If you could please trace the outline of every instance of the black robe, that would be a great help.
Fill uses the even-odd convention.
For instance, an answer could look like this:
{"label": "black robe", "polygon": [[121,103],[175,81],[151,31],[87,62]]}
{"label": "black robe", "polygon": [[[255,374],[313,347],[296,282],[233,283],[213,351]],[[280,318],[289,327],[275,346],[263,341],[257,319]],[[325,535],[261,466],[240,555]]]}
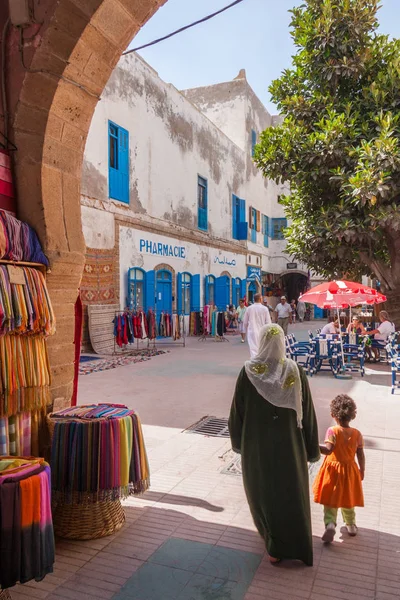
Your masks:
{"label": "black robe", "polygon": [[244,368],[239,375],[229,418],[229,428],[233,449],[241,453],[242,461],[243,481],[252,516],[260,535],[264,538],[268,554],[274,558],[285,559],[298,559],[311,566],[313,562],[313,558],[308,467],[307,461],[314,462],[320,458],[318,431],[315,413],[307,378],[300,366],[303,404],[303,429],[297,427],[297,416],[295,410],[275,407],[259,394],[248,378]]}

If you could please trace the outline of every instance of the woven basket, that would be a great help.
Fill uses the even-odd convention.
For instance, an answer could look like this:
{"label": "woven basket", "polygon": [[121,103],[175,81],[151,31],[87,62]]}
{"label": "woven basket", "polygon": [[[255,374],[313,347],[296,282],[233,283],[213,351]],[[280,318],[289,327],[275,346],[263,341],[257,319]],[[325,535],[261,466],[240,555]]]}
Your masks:
{"label": "woven basket", "polygon": [[60,503],[54,508],[53,515],[53,523],[56,536],[63,538],[78,540],[90,540],[108,536],[120,530],[125,520],[125,515],[120,500],[118,499],[111,501],[105,501],[89,504],[64,504]]}

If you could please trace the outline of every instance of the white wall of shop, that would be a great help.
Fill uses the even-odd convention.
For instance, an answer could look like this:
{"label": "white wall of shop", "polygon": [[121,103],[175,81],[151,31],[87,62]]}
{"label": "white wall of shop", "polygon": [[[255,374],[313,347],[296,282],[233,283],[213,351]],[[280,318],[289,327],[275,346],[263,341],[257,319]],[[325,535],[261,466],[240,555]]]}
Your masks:
{"label": "white wall of shop", "polygon": [[[250,205],[271,217],[284,217],[283,208],[276,202],[281,189],[272,182],[266,182],[252,163],[251,154],[251,128],[260,129],[271,123],[271,117],[251,90],[246,80],[240,81],[230,107],[221,98],[214,103],[214,113],[226,121],[224,127],[235,139],[234,131],[240,131],[234,142],[209,119],[198,108],[173,86],[162,81],[151,67],[134,53],[121,59],[111,77],[96,108],[86,144],[82,177],[82,223],[87,246],[93,248],[109,248],[113,241],[115,228],[114,215],[137,218],[145,225],[154,228],[171,227],[171,235],[177,235],[180,228],[197,231],[197,179],[199,174],[208,180],[208,239],[211,246],[216,239],[235,244],[232,238],[232,193],[246,200],[246,220]],[[108,182],[108,120],[128,130],[130,147],[130,200],[129,205],[109,199]],[[267,271],[278,272],[284,270],[286,261],[275,259],[271,264],[266,257],[282,253],[285,243],[270,240],[270,248],[264,248],[263,235],[259,232],[256,245],[249,243],[249,250],[262,256]],[[110,213],[112,217],[105,217],[103,213]]]}
{"label": "white wall of shop", "polygon": [[[165,264],[172,268],[176,274],[180,272],[188,272],[193,275],[200,274],[201,288],[201,301],[203,305],[204,291],[204,279],[206,275],[214,275],[218,277],[227,272],[233,278],[244,278],[246,273],[246,256],[227,252],[210,247],[201,246],[182,240],[143,231],[128,227],[121,226],[119,230],[119,241],[120,267],[121,273],[127,274],[129,269],[133,266],[141,268],[145,271],[151,271],[161,264]],[[128,283],[127,276],[120,278],[120,296],[121,308],[125,307],[128,294]]]}

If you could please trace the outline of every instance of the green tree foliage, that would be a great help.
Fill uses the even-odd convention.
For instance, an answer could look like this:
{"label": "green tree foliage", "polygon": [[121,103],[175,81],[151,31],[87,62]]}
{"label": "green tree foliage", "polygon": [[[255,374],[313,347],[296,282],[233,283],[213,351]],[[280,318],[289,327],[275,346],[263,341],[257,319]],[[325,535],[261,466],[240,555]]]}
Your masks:
{"label": "green tree foliage", "polygon": [[400,302],[400,66],[400,42],[377,33],[378,0],[306,0],[303,5],[292,10],[292,36],[297,49],[292,65],[269,88],[283,118],[282,123],[263,132],[255,154],[256,163],[266,177],[290,184],[290,194],[283,199],[291,223],[286,232],[289,253],[319,273],[329,277],[372,275],[380,280],[390,303],[397,296]]}

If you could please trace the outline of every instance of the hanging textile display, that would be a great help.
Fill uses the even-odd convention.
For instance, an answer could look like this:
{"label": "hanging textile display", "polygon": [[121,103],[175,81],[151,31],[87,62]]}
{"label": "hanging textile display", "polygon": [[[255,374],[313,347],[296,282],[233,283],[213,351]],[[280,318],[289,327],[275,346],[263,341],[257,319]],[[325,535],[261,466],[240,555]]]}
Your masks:
{"label": "hanging textile display", "polygon": [[0,409],[0,416],[9,416],[21,412],[42,408],[51,404],[50,389],[50,369],[46,341],[44,336],[0,335],[0,392],[1,396]]}
{"label": "hanging textile display", "polygon": [[0,151],[0,208],[4,209],[14,214],[16,210],[16,204],[15,193],[12,176],[10,152],[6,148],[1,148]]}
{"label": "hanging textile display", "polygon": [[[15,261],[21,261],[39,263],[49,267],[49,262],[42,249],[36,233],[28,224],[16,219],[12,214],[0,209],[0,259]],[[1,194],[1,184],[0,186],[0,196]]]}
{"label": "hanging textile display", "polygon": [[[136,340],[154,339],[156,336],[154,312],[153,314],[150,310],[147,317],[143,310],[134,311],[127,310],[117,313],[113,321],[114,327],[114,336],[116,344],[121,348],[129,344],[133,344]],[[149,332],[151,326],[151,334],[155,337],[150,337]]]}
{"label": "hanging textile display", "polygon": [[50,428],[53,432],[51,457],[52,475],[52,491],[55,502],[83,504],[119,499],[134,494],[142,493],[148,489],[150,482],[149,468],[140,420],[138,415],[132,410],[120,405],[103,404],[71,407],[48,416]]}
{"label": "hanging textile display", "polygon": [[172,336],[174,341],[176,341],[184,337],[184,316],[182,315],[173,314],[172,317]]}
{"label": "hanging textile display", "polygon": [[[55,318],[50,299],[43,274],[34,268],[26,267],[16,267],[12,265],[0,265],[0,335],[7,333],[42,333],[46,335],[52,335],[55,331]],[[16,275],[22,283],[11,283]]]}
{"label": "hanging textile display", "polygon": [[18,583],[26,583],[32,580],[40,581],[48,574],[53,572],[53,565],[55,558],[55,550],[50,498],[51,480],[49,465],[42,459],[34,459],[4,456],[0,460],[0,585],[2,589],[11,587]]}
{"label": "hanging textile display", "polygon": [[196,312],[191,312],[190,317],[190,335],[195,336],[199,336],[204,335],[205,332],[204,311],[198,311]]}

